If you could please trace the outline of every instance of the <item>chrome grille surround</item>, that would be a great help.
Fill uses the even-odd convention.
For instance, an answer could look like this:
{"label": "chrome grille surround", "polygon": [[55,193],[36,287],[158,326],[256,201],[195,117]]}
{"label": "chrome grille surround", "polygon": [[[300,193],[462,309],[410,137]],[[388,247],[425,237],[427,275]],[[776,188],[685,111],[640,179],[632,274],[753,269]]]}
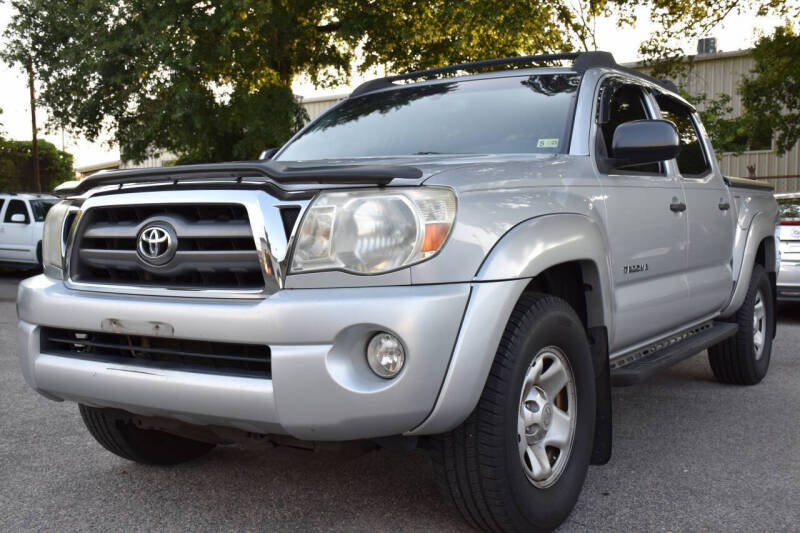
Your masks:
{"label": "chrome grille surround", "polygon": [[[280,290],[283,286],[289,259],[289,252],[295,231],[310,200],[306,199],[280,200],[263,191],[222,189],[218,190],[185,190],[147,191],[93,196],[84,201],[72,222],[67,238],[65,256],[65,285],[71,289],[89,291],[122,294],[185,297],[220,298],[264,298]],[[201,287],[197,288],[158,286],[147,286],[131,284],[84,282],[74,278],[71,271],[73,254],[79,252],[76,248],[77,235],[82,229],[82,220],[92,209],[100,207],[124,207],[152,205],[182,205],[194,205],[237,204],[244,207],[247,213],[258,260],[264,280],[264,287],[256,289],[222,289]],[[300,209],[293,228],[287,236],[280,210],[288,208]]]}

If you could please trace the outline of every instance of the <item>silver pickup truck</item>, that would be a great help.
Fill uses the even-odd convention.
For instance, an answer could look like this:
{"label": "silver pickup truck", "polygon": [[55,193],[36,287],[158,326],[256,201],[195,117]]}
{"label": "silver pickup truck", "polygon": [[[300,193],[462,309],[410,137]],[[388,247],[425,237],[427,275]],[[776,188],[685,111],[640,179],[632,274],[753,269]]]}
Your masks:
{"label": "silver pickup truck", "polygon": [[[77,402],[88,431],[110,452],[141,463],[170,464],[193,459],[222,443],[268,441],[290,443],[370,439],[389,446],[428,447],[444,494],[473,526],[489,530],[549,530],[565,520],[577,500],[590,464],[605,464],[611,453],[611,386],[636,384],[659,370],[707,349],[713,374],[722,382],[752,386],[766,376],[775,329],[776,203],[769,188],[755,181],[724,178],[696,111],[670,85],[617,65],[609,53],[593,52],[492,60],[372,80],[303,129],[269,160],[109,172],[87,178],[49,212],[44,231],[44,274],[22,282],[18,294],[20,359],[26,382],[47,398]],[[502,64],[521,68],[486,72]],[[539,66],[569,60],[570,66]]]}

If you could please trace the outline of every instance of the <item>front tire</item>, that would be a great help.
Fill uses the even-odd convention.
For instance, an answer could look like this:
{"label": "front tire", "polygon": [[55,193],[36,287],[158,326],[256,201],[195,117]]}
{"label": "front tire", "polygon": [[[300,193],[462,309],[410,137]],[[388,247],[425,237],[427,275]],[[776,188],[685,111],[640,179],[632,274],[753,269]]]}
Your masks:
{"label": "front tire", "polygon": [[582,489],[592,452],[596,404],[594,373],[586,331],[574,310],[562,299],[542,294],[523,295],[514,309],[501,341],[482,395],[476,408],[461,426],[432,440],[432,455],[440,489],[448,500],[454,503],[466,520],[476,528],[495,531],[548,531],[554,529],[568,517]]}
{"label": "front tire", "polygon": [[766,271],[761,265],[756,264],[753,269],[748,290],[743,303],[732,319],[738,324],[738,330],[736,335],[708,349],[709,363],[717,380],[724,383],[743,385],[753,385],[759,383],[767,373],[770,361],[775,315],[772,284]]}
{"label": "front tire", "polygon": [[130,413],[115,409],[95,408],[80,404],[79,407],[82,418],[91,435],[107,450],[123,458],[140,463],[155,465],[173,465],[195,459],[211,451],[216,445],[197,441],[155,430],[142,429],[136,426]]}

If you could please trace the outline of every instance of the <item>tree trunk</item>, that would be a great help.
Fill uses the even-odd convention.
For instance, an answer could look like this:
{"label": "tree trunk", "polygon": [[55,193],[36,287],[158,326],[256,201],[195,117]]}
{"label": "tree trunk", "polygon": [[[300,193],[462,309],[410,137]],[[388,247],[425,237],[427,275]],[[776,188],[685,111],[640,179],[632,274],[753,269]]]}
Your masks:
{"label": "tree trunk", "polygon": [[34,82],[34,74],[32,60],[29,58],[26,65],[29,81],[30,99],[32,134],[32,152],[33,174],[33,182],[32,184],[33,192],[42,192],[40,176],[39,162],[38,143],[37,133],[36,114],[35,106],[36,106]]}

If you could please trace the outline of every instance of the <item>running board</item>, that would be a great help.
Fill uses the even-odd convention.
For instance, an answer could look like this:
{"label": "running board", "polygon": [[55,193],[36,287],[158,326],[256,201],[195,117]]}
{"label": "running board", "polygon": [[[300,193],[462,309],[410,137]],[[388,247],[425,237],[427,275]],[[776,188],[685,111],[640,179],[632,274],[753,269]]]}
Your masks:
{"label": "running board", "polygon": [[738,327],[736,323],[709,321],[684,331],[678,334],[630,353],[621,356],[610,362],[611,376],[611,385],[620,387],[634,385],[650,377],[655,373],[695,355],[704,350],[736,334]]}

